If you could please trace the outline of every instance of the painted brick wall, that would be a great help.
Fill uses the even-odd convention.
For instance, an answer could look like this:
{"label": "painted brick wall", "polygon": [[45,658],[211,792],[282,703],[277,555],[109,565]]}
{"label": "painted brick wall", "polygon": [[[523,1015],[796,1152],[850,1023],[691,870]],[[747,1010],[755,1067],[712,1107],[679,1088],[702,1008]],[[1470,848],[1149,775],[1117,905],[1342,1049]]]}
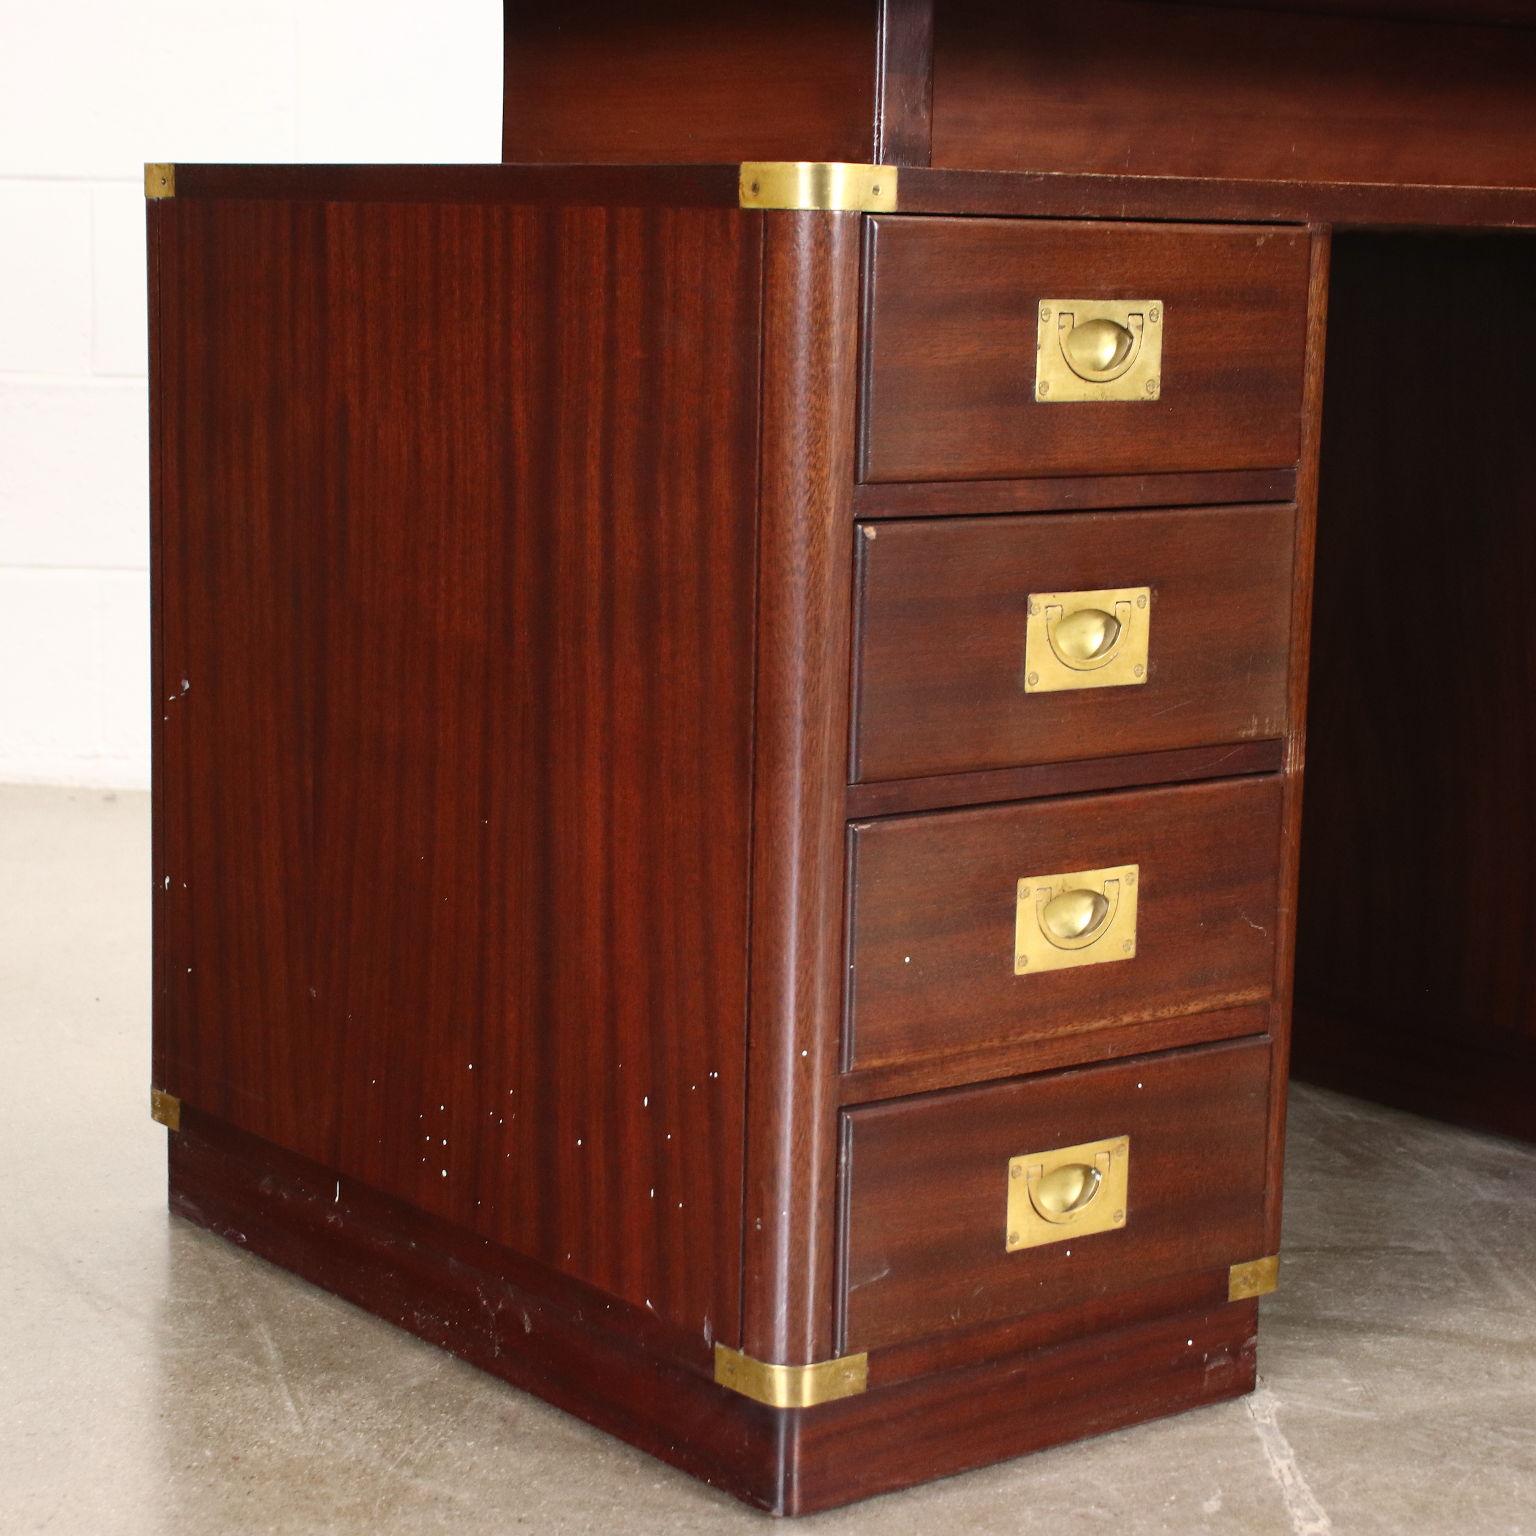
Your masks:
{"label": "painted brick wall", "polygon": [[499,159],[501,0],[18,0],[0,0],[0,780],[133,787],[148,783],[147,463],[142,165],[144,161],[479,161]]}

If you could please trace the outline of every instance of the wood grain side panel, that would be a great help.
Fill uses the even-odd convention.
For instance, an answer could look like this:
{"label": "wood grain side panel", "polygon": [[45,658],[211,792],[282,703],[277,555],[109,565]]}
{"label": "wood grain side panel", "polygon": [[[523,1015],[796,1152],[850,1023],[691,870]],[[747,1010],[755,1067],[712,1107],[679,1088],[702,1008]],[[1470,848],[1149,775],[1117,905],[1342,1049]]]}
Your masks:
{"label": "wood grain side panel", "polygon": [[935,38],[933,165],[947,167],[1464,186],[1529,184],[1536,139],[1529,84],[1536,71],[1536,33],[1491,27],[1403,24],[1374,19],[1118,0],[959,0],[940,9]]}
{"label": "wood grain side panel", "polygon": [[[860,525],[857,690],[853,779],[892,780],[1126,753],[1146,753],[1279,736],[1285,731],[1294,508],[1270,506],[1028,518],[942,519]],[[1133,621],[1149,624],[1146,682],[1134,686],[1027,693],[1025,649],[1030,594],[1125,587],[1150,586],[1149,606]]]}
{"label": "wood grain side panel", "polygon": [[737,1333],[744,1083],[760,260],[759,222],[736,211],[539,210],[477,205],[178,201],[158,289],[159,614],[164,663],[156,1040],[163,1084],[193,1106],[709,1338]]}
{"label": "wood grain side panel", "polygon": [[[1273,987],[1281,785],[1269,777],[914,816],[857,824],[850,829],[853,889],[849,958],[849,1063],[857,1069],[1056,1037],[1266,1000]],[[1021,877],[1139,863],[1138,949],[1130,959],[1026,976],[1013,974],[1016,892]]]}
{"label": "wood grain side panel", "polygon": [[[1299,446],[1307,280],[1307,235],[1296,229],[1031,220],[931,219],[884,215],[872,218],[865,370],[862,478],[874,482],[1268,469],[1295,466]],[[1042,301],[1072,298],[1157,298],[1164,308],[1161,394],[1151,402],[1042,403],[1035,398],[1038,314]]]}
{"label": "wood grain side panel", "polygon": [[871,160],[876,130],[877,0],[752,0],[726,7],[704,0],[669,0],[639,8],[613,0],[564,0],[557,6],[504,0],[505,89],[503,159],[510,162],[694,162],[758,160]]}
{"label": "wood grain side panel", "polygon": [[753,812],[751,1017],[742,1348],[758,1359],[795,1364],[825,1359],[831,1349],[836,1185],[836,1086],[843,987],[844,830],[850,658],[851,544],[860,215],[848,213],[763,214],[764,266],[760,577]]}
{"label": "wood grain side panel", "polygon": [[[847,1111],[847,1259],[844,1326],[847,1349],[865,1349],[1134,1289],[1139,1283],[1261,1256],[1270,1045],[1255,1040]],[[1120,1136],[1130,1140],[1126,1225],[1118,1229],[1009,1253],[1006,1248],[1010,1158]]]}

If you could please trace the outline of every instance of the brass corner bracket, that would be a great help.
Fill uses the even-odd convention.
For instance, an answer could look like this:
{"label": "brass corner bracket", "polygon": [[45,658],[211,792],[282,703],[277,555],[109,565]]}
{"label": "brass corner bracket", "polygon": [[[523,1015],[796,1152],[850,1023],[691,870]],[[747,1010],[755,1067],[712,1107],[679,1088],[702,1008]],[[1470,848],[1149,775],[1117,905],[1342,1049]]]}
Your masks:
{"label": "brass corner bracket", "polygon": [[145,195],[148,200],[157,200],[175,197],[175,165],[166,163],[148,163],[144,167]]}
{"label": "brass corner bracket", "polygon": [[801,1366],[768,1364],[716,1343],[714,1381],[746,1397],[775,1408],[804,1408],[863,1393],[867,1387],[867,1353],[862,1353]]}
{"label": "brass corner bracket", "polygon": [[1275,1292],[1278,1285],[1279,1257],[1275,1255],[1231,1266],[1229,1274],[1228,1301],[1233,1302],[1255,1298]]}
{"label": "brass corner bracket", "polygon": [[739,202],[742,208],[767,210],[889,212],[897,210],[898,176],[897,167],[839,162],[745,162],[740,165]]}
{"label": "brass corner bracket", "polygon": [[181,1102],[179,1098],[162,1089],[152,1087],[150,1097],[150,1110],[152,1119],[172,1131],[179,1131],[181,1119]]}

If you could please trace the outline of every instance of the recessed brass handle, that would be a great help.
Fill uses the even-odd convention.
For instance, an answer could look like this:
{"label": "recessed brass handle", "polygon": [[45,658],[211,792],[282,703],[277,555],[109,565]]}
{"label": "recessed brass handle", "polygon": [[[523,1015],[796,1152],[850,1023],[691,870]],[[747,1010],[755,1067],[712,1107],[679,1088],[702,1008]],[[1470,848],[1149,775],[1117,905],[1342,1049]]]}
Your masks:
{"label": "recessed brass handle", "polygon": [[1154,402],[1160,397],[1165,306],[1157,299],[1075,299],[1042,299],[1038,309],[1036,374],[1033,399],[1042,406],[1075,402]]}
{"label": "recessed brass handle", "polygon": [[1098,607],[1083,607],[1068,613],[1059,605],[1047,605],[1045,611],[1047,637],[1053,653],[1061,664],[1076,671],[1098,670],[1113,661],[1130,629],[1132,614],[1131,601],[1116,602],[1114,613]]}
{"label": "recessed brass handle", "polygon": [[1106,1233],[1125,1227],[1129,1216],[1129,1137],[1121,1136],[1009,1158],[1008,1165],[1005,1246],[1008,1253]]}
{"label": "recessed brass handle", "polygon": [[1139,865],[1129,865],[1023,878],[1017,882],[1014,954],[1014,975],[1022,977],[1069,968],[1132,959],[1136,953]]}
{"label": "recessed brass handle", "polygon": [[1126,325],[1106,317],[1094,318],[1078,324],[1075,314],[1063,313],[1060,318],[1058,336],[1063,357],[1069,367],[1079,378],[1092,383],[1108,383],[1120,377],[1133,367],[1139,355],[1145,328],[1144,316],[1137,313],[1128,314]]}
{"label": "recessed brass handle", "polygon": [[1109,1169],[1109,1154],[1099,1154],[1099,1167],[1083,1162],[1065,1163],[1046,1172],[1043,1166],[1030,1167],[1025,1177],[1031,1206],[1043,1220],[1056,1224],[1067,1224],[1076,1220],[1101,1193],[1105,1175]]}
{"label": "recessed brass handle", "polygon": [[1099,941],[1112,923],[1120,898],[1120,880],[1105,880],[1102,891],[1084,888],[1065,890],[1051,897],[1048,888],[1039,897],[1039,920],[1041,932],[1049,942],[1063,949],[1081,949]]}

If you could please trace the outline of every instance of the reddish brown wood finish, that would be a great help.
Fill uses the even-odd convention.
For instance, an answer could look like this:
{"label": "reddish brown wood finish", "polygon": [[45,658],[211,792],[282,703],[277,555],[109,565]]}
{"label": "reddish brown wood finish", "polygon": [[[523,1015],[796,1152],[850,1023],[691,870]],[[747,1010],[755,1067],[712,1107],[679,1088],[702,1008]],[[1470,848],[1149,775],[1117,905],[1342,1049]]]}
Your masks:
{"label": "reddish brown wood finish", "polygon": [[[1297,230],[972,219],[949,221],[881,216],[871,217],[862,478],[877,481],[1248,469],[1294,466],[1299,445],[1307,263],[1307,237]],[[1158,299],[1165,310],[1161,395],[1150,402],[1043,404],[1035,399],[1037,315],[1044,300],[1082,297]]]}
{"label": "reddish brown wood finish", "polygon": [[[771,1410],[714,1385],[700,1341],[676,1335],[643,1308],[632,1308],[411,1208],[336,1178],[334,1173],[187,1109],[181,1132],[170,1137],[171,1202],[177,1213],[693,1474],[773,1513],[801,1514],[1140,1419],[1235,1395],[1253,1386],[1255,1304],[1223,1304],[1225,1274],[1192,1275],[1066,1315],[1042,1314],[1023,1326],[956,1335],[935,1347],[903,1348],[872,1357],[870,1393],[806,1412]],[[900,1418],[904,1457],[890,1456],[890,1424]]]}
{"label": "reddish brown wood finish", "polygon": [[1398,24],[1376,20],[1118,0],[944,0],[936,18],[933,99],[933,165],[948,167],[1439,185],[1528,185],[1536,152],[1536,117],[1530,109],[1536,33],[1484,27]]}
{"label": "reddish brown wood finish", "polygon": [[[854,825],[850,834],[849,1067],[862,1068],[1086,1032],[1259,1001],[1272,993],[1281,786],[1273,779],[1252,779],[889,819]],[[1013,970],[1016,887],[1022,877],[1126,864],[1140,863],[1137,954],[1128,960],[1020,977]]]}
{"label": "reddish brown wood finish", "polygon": [[845,801],[849,817],[859,819],[960,806],[972,806],[1129,787],[1177,783],[1278,771],[1283,766],[1284,742],[1269,738],[1234,745],[1126,755],[965,774],[849,785]]}
{"label": "reddish brown wood finish", "polygon": [[1026,513],[1241,504],[1257,502],[1289,502],[1295,499],[1296,474],[1292,469],[1157,475],[1085,476],[1015,480],[895,483],[862,483],[854,488],[854,511],[861,519],[958,514]]}
{"label": "reddish brown wood finish", "polygon": [[985,1042],[936,1057],[920,1056],[842,1073],[838,1101],[846,1106],[1091,1064],[1268,1033],[1273,1009],[1267,1001],[1193,1014],[1174,1015],[1118,1024],[1114,1028],[1036,1038]]}
{"label": "reddish brown wood finish", "polygon": [[[993,172],[908,168],[900,176],[900,206],[908,214],[1085,219],[1186,220],[1195,212],[1210,221],[1418,228],[1536,228],[1536,185],[1453,186],[1243,180],[1123,175]],[[737,207],[739,191],[739,164],[668,165],[242,166],[184,164],[176,166],[178,198],[261,196],[306,201],[512,202],[553,206]]]}
{"label": "reddish brown wood finish", "polygon": [[[891,780],[1120,753],[1145,753],[1279,736],[1285,732],[1294,508],[1267,506],[1032,518],[935,519],[861,525],[858,543],[858,636],[852,778]],[[1134,622],[1150,624],[1146,683],[1125,687],[1026,693],[1024,663],[1030,594],[1120,587],[1151,586],[1150,605]]]}
{"label": "reddish brown wood finish", "polygon": [[1282,897],[1275,942],[1274,1071],[1271,1079],[1268,1153],[1270,1176],[1265,1195],[1267,1251],[1279,1251],[1282,1239],[1283,1174],[1292,1028],[1291,1021],[1297,920],[1298,867],[1303,827],[1303,798],[1307,745],[1307,705],[1312,638],[1312,620],[1325,368],[1330,305],[1331,229],[1315,228],[1311,236],[1303,445],[1298,477],[1297,527],[1292,595],[1292,636],[1288,678],[1289,700],[1283,789],[1280,882]]}
{"label": "reddish brown wood finish", "polygon": [[851,565],[849,529],[853,472],[859,241],[859,216],[780,213],[765,221],[756,753],[753,803],[751,1019],[744,1265],[744,1349],[758,1359],[797,1364],[826,1358],[831,1349],[831,1292],[835,1255],[835,1095],[843,979],[841,942],[843,797],[847,740]]}
{"label": "reddish brown wood finish", "polygon": [[[1495,388],[1459,387],[1450,371],[1465,350],[1435,327],[1410,338],[1383,330],[1388,316],[1425,291],[1450,295],[1457,312],[1491,319],[1514,356],[1536,347],[1536,239],[1350,236],[1337,238],[1317,548],[1318,567],[1306,817],[1303,826],[1296,971],[1298,1074],[1524,1138],[1536,1138],[1536,899],[1529,876],[1536,854],[1535,644],[1525,595],[1536,567],[1536,502],[1523,453],[1536,407],[1536,380],[1516,369]],[[1386,665],[1352,645],[1362,592],[1401,598],[1406,619]],[[1381,389],[1381,378],[1402,378],[1411,356],[1415,376],[1434,382],[1424,390]],[[1369,916],[1352,903],[1357,891],[1370,891]]]}
{"label": "reddish brown wood finish", "polygon": [[156,1081],[195,1107],[655,1313],[700,1338],[736,1338],[739,1325],[761,239],[761,217],[734,213],[177,200],[155,211],[160,844],[156,869]]}
{"label": "reddish brown wood finish", "polygon": [[796,1427],[793,1495],[785,1512],[804,1513],[983,1466],[1013,1456],[1248,1393],[1255,1384],[1257,1303],[1245,1302],[1201,1309],[1134,1326],[1115,1328],[1031,1355],[993,1360],[972,1369],[918,1379],[876,1394],[834,1402],[804,1415]]}
{"label": "reddish brown wood finish", "polygon": [[932,42],[935,0],[878,0],[877,72],[875,103],[877,114],[873,161],[879,165],[928,165],[931,152],[931,126]]}
{"label": "reddish brown wood finish", "polygon": [[727,7],[705,0],[668,0],[641,8],[611,0],[563,0],[557,6],[504,0],[505,71],[503,160],[515,162],[691,162],[761,160],[872,160],[876,119],[876,0],[749,0]]}
{"label": "reddish brown wood finish", "polygon": [[[1252,1041],[855,1109],[845,1113],[846,1240],[842,1330],[845,1349],[864,1349],[1097,1298],[1170,1275],[1209,1270],[1262,1255],[1269,1068],[1268,1041]],[[1006,1248],[1010,1157],[1121,1136],[1130,1137],[1128,1206],[1124,1228],[1009,1253]]]}

